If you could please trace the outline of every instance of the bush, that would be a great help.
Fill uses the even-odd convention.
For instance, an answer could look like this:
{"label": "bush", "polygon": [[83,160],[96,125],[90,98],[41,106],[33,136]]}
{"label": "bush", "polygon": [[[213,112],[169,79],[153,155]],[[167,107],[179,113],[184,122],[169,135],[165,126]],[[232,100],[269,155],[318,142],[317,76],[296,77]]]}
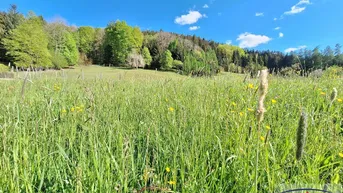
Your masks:
{"label": "bush", "polygon": [[68,63],[64,56],[63,56],[59,54],[52,53],[52,63],[55,69],[59,69],[68,67]]}
{"label": "bush", "polygon": [[343,68],[338,66],[332,66],[330,67],[326,70],[324,71],[323,76],[325,78],[342,78],[343,76]]}
{"label": "bush", "polygon": [[129,67],[136,68],[144,68],[145,66],[144,60],[142,55],[138,54],[134,52],[135,53],[131,53],[128,57],[127,60],[127,64]]}
{"label": "bush", "polygon": [[179,69],[182,70],[183,66],[183,62],[178,60],[174,60],[173,63],[173,68]]}
{"label": "bush", "polygon": [[10,69],[7,65],[0,63],[0,72],[8,72]]}

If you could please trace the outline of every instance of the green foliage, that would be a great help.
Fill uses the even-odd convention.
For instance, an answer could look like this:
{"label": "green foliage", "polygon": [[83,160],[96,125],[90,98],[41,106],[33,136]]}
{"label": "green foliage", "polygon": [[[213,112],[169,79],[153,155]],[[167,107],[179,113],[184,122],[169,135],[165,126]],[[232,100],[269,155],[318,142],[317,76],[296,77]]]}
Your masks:
{"label": "green foliage", "polygon": [[55,69],[59,69],[68,67],[68,62],[65,57],[65,56],[62,55],[58,53],[52,52],[51,51],[52,58],[52,62],[53,66]]}
{"label": "green foliage", "polygon": [[215,51],[211,49],[204,53],[198,52],[194,52],[188,53],[186,54],[184,63],[183,68],[184,73],[189,75],[196,76],[210,76],[216,74],[219,70],[218,66],[218,62]]}
{"label": "green foliage", "polygon": [[152,57],[151,56],[148,48],[146,47],[145,46],[142,50],[142,55],[144,59],[145,64],[149,66],[150,66],[152,61]]}
{"label": "green foliage", "polygon": [[171,69],[173,66],[173,60],[171,52],[168,50],[166,50],[161,57],[160,60],[161,65],[162,69],[167,70]]}
{"label": "green foliage", "polygon": [[0,72],[8,72],[10,69],[7,65],[0,63]]}
{"label": "green foliage", "polygon": [[79,57],[79,53],[77,48],[76,43],[71,33],[67,32],[64,35],[64,47],[61,53],[65,58],[68,63],[68,65],[73,66],[77,64],[78,62]]}
{"label": "green foliage", "polygon": [[68,65],[72,66],[78,64],[79,54],[76,43],[72,34],[64,23],[60,22],[53,22],[55,23],[50,23],[46,25],[45,29],[47,32],[49,38],[49,42],[48,46],[49,50],[52,50],[55,55],[60,55],[64,56],[66,61],[67,61]]}
{"label": "green foliage", "polygon": [[173,67],[178,69],[182,69],[183,63],[182,61],[178,60],[173,60]]}
{"label": "green foliage", "polygon": [[227,69],[231,63],[233,63],[237,65],[239,65],[241,64],[240,59],[241,58],[245,56],[245,51],[239,47],[226,44],[219,44],[216,50],[216,55],[220,66],[222,66]]}
{"label": "green foliage", "polygon": [[117,22],[109,24],[105,30],[105,51],[110,53],[104,53],[108,56],[106,58],[110,61],[105,62],[110,63],[117,65],[124,64],[128,56],[133,50],[140,50],[143,42],[143,35],[138,28],[133,28],[128,25],[125,21],[117,21]]}
{"label": "green foliage", "polygon": [[343,67],[336,66],[332,66],[330,67],[324,71],[323,76],[325,78],[333,79],[342,78],[343,76]]}
{"label": "green foliage", "polygon": [[11,31],[7,38],[3,38],[3,43],[7,51],[7,54],[12,57],[15,65],[19,67],[25,67],[23,68],[34,67],[43,67],[47,68],[52,66],[51,60],[51,56],[47,48],[48,44],[48,39],[42,25],[42,20],[38,17],[34,16],[29,18],[21,24],[15,29]]}
{"label": "green foliage", "polygon": [[95,37],[95,31],[93,27],[85,26],[83,27],[79,27],[78,30],[79,48],[80,52],[87,54],[87,55],[90,54],[90,53],[92,49],[92,45],[94,41]]}

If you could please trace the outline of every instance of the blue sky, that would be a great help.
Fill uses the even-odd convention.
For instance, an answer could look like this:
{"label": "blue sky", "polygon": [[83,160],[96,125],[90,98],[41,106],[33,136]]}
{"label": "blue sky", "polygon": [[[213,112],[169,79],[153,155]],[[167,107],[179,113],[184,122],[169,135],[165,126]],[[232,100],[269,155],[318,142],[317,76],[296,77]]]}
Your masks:
{"label": "blue sky", "polygon": [[62,17],[71,25],[82,26],[105,27],[110,21],[125,20],[131,25],[138,26],[143,30],[160,30],[195,35],[223,43],[227,42],[245,48],[264,50],[290,51],[306,47],[312,50],[316,45],[323,49],[328,45],[333,46],[337,43],[343,44],[343,25],[342,21],[343,15],[343,0],[175,0],[171,1],[153,0],[47,0],[0,0],[0,10],[7,10],[10,4],[16,4],[20,12],[27,13],[30,9],[38,15],[43,15],[45,19],[52,20],[57,17]]}

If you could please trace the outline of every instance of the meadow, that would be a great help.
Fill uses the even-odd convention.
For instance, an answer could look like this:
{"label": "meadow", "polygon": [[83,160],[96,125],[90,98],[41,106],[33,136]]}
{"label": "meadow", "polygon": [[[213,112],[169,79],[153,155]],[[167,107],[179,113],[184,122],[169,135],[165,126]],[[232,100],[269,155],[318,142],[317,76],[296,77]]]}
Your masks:
{"label": "meadow", "polygon": [[[265,102],[266,112],[259,130],[256,118],[259,79],[247,79],[242,75],[226,73],[210,78],[193,78],[165,72],[95,67],[85,67],[72,70],[45,72],[30,76],[23,87],[25,73],[20,73],[16,80],[0,80],[0,155],[0,192],[197,192],[257,192],[279,192],[282,185],[299,184],[310,184],[321,187],[325,184],[339,185],[343,183],[343,79],[307,78],[284,78],[269,76],[269,87]],[[297,129],[302,110],[306,113],[308,126],[304,154],[301,160],[296,160]],[[337,87],[338,95],[331,104],[331,93]]]}

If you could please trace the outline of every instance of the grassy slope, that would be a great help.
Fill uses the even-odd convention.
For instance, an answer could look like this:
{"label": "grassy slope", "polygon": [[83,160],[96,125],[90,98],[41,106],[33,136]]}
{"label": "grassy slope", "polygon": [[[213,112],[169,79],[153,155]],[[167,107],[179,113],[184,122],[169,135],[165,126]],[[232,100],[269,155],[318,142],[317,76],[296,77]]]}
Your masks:
{"label": "grassy slope", "polygon": [[[172,73],[138,70],[124,70],[99,67],[83,67],[85,80],[82,80],[81,68],[66,71],[63,78],[54,72],[47,72],[26,85],[24,99],[20,97],[22,80],[0,81],[0,85],[3,91],[0,97],[0,106],[4,108],[0,113],[0,154],[0,190],[7,192],[82,192],[112,192],[118,189],[125,193],[145,187],[164,188],[180,192],[251,192],[254,188],[256,146],[260,148],[259,175],[258,180],[260,192],[274,191],[281,183],[323,184],[333,182],[342,183],[342,159],[338,155],[342,150],[342,139],[341,135],[343,104],[335,100],[333,107],[328,108],[328,98],[333,87],[337,87],[339,93],[343,92],[341,80],[282,79],[270,77],[270,87],[266,102],[267,110],[261,136],[265,136],[267,132],[266,126],[270,126],[272,133],[266,146],[257,135],[255,113],[248,110],[255,109],[257,97],[255,90],[247,88],[249,83],[257,85],[259,80],[250,80],[243,84],[244,77],[238,75],[226,74],[213,78],[189,78]],[[296,134],[300,108],[305,108],[309,115],[308,138],[303,161],[295,162]],[[168,166],[172,171],[166,172]]]}

